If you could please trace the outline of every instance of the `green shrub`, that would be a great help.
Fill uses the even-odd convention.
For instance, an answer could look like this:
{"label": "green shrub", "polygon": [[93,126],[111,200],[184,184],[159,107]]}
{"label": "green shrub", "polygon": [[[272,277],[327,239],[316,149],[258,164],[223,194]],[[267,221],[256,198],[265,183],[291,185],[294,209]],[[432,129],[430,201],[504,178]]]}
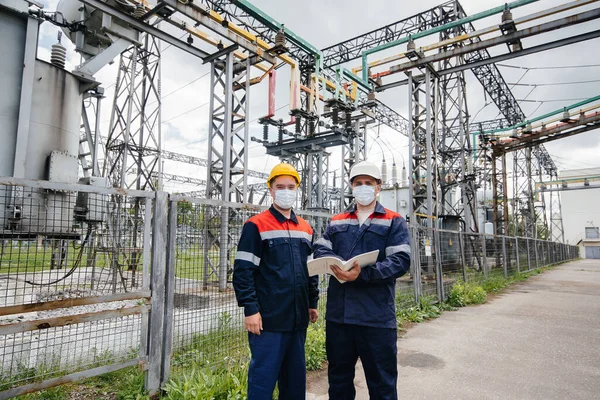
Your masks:
{"label": "green shrub", "polygon": [[454,307],[463,307],[470,304],[483,304],[487,299],[487,294],[483,287],[472,283],[459,281],[453,285],[448,297],[448,303]]}
{"label": "green shrub", "polygon": [[315,323],[308,326],[305,350],[306,354],[306,367],[308,371],[321,369],[323,363],[326,359],[326,339],[325,330],[322,323]]}

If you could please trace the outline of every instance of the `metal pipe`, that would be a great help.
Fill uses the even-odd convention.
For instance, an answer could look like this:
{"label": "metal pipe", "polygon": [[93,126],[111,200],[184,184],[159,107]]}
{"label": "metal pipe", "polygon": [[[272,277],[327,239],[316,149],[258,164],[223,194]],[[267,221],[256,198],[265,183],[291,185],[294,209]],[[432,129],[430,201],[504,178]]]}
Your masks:
{"label": "metal pipe", "polygon": [[[599,1],[600,0],[578,0],[573,2],[561,5],[525,16],[514,20],[514,24],[518,25],[556,14]],[[470,39],[474,39],[484,35],[492,33],[500,30],[500,25],[493,25],[493,26],[465,34],[461,35],[426,46],[418,48],[420,52],[425,52],[448,46],[456,43],[463,42]],[[380,66],[406,57],[406,53],[401,53],[396,55],[372,62],[368,64],[369,68]],[[362,65],[353,69],[354,72],[362,71]]]}
{"label": "metal pipe", "polygon": [[414,40],[419,38],[424,37],[460,26],[467,23],[475,21],[503,12],[507,8],[512,9],[536,2],[539,0],[518,0],[511,3],[495,7],[491,9],[440,26],[391,42],[387,43],[365,51],[362,55],[362,80],[366,82],[368,81],[368,64],[367,59],[368,55],[388,49],[406,43],[410,40]]}
{"label": "metal pipe", "polygon": [[321,51],[317,49],[308,42],[287,28],[284,28],[283,25],[246,0],[232,0],[231,2],[243,10],[250,14],[255,18],[273,30],[279,30],[283,29],[285,35],[288,39],[299,47],[315,56],[321,55]]}
{"label": "metal pipe", "polygon": [[510,127],[491,130],[480,132],[483,134],[494,134],[500,132],[512,131],[513,129],[522,127],[528,124],[530,124],[558,114],[562,114],[565,110],[569,110],[600,100],[600,95],[590,98],[556,110],[550,112],[542,115],[538,117],[521,122]]}
{"label": "metal pipe", "polygon": [[[437,191],[437,187],[433,187],[432,177],[434,172],[432,165],[433,143],[433,138],[435,126],[432,126],[432,116],[433,114],[431,97],[432,81],[430,70],[426,70],[426,113],[426,151],[427,179],[427,215],[434,216],[433,207],[433,190]],[[437,118],[434,122],[437,126]],[[433,228],[433,220],[431,225]],[[433,106],[437,106],[437,102],[436,104]]]}
{"label": "metal pipe", "polygon": [[512,43],[519,40],[571,26],[583,23],[597,19],[600,15],[600,10],[599,8],[569,16],[530,27],[510,33],[505,34],[463,46],[458,47],[432,55],[420,58],[390,67],[388,75],[394,74],[405,70],[423,66],[434,62],[452,58],[505,43]]}
{"label": "metal pipe", "polygon": [[413,123],[413,101],[414,103],[413,94],[415,81],[414,83],[411,71],[407,72],[408,78],[409,91],[408,92],[408,113],[409,111],[408,119],[410,122],[408,125],[409,153],[409,170],[408,183],[410,196],[408,213],[410,220],[410,222],[416,226],[416,220],[414,206],[414,164],[413,166],[414,159],[414,151],[413,146],[415,145],[414,140]]}
{"label": "metal pipe", "polygon": [[100,176],[99,166],[98,161],[98,148],[100,137],[100,125],[101,105],[101,101],[103,97],[102,95],[96,95],[96,110],[95,123],[94,140],[92,152],[92,176]]}

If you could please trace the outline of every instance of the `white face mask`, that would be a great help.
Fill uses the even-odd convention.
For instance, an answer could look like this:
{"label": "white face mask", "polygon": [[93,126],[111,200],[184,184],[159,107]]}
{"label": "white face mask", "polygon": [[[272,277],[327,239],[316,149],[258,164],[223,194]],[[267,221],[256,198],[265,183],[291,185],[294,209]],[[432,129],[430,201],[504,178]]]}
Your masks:
{"label": "white face mask", "polygon": [[375,199],[375,187],[373,186],[362,185],[353,188],[352,192],[355,199],[357,203],[361,205],[366,206],[372,203]]}
{"label": "white face mask", "polygon": [[274,201],[277,206],[284,210],[291,209],[294,205],[296,201],[297,194],[296,190],[283,189],[275,191],[275,196]]}

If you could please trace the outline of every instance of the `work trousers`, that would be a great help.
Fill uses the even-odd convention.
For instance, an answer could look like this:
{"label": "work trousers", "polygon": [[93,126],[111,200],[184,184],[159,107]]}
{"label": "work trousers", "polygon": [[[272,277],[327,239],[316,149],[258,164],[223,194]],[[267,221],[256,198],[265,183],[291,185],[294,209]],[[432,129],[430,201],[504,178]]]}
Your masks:
{"label": "work trousers", "polygon": [[248,334],[251,355],[251,359],[248,374],[248,400],[271,400],[276,383],[279,383],[279,400],[304,400],[306,396],[306,372],[305,351],[306,329],[289,332],[268,332],[262,331],[260,335]]}
{"label": "work trousers", "polygon": [[354,385],[355,365],[360,356],[363,367],[371,400],[397,400],[397,329],[371,327],[347,324],[342,324],[326,321],[326,345],[328,364],[329,392],[329,398],[337,400],[355,400],[356,392]]}

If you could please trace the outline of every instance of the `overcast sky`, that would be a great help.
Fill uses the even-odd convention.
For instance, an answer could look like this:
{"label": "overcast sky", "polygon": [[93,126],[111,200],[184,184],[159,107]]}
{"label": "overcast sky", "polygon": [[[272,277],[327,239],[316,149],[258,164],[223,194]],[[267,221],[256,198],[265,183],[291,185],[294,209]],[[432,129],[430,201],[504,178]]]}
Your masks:
{"label": "overcast sky", "polygon": [[[600,92],[600,65],[599,38],[566,47],[506,61],[499,68],[528,118],[538,116],[596,95]],[[425,0],[414,2],[383,0],[360,1],[356,0],[305,0],[301,2],[288,0],[253,0],[254,4],[319,49],[402,19],[440,4],[440,1]],[[162,129],[164,149],[202,157],[207,155],[209,68],[193,57],[174,48],[168,48],[163,52],[162,63],[163,122]],[[559,169],[600,167],[600,143],[598,130],[545,145]],[[400,164],[408,154],[408,139],[384,126],[369,131],[369,158],[379,164],[383,156]],[[479,83],[469,71],[467,77],[468,108],[472,122],[498,118],[499,114],[494,104],[490,104]],[[116,71],[116,63],[99,72],[97,77],[107,89],[102,118],[102,134],[107,135]],[[525,47],[598,28],[596,21],[523,41]],[[407,87],[401,87],[387,91],[378,98],[406,117]],[[250,145],[250,168],[267,172],[278,160],[264,155],[264,148],[253,141]],[[266,114],[266,84],[259,84],[251,90],[251,121]],[[284,107],[276,116],[287,119],[288,85],[289,76],[283,67],[279,76],[277,91],[277,107]],[[49,60],[49,48],[55,42],[57,29],[48,23],[43,23],[38,57]],[[205,172],[201,168],[175,163],[166,163],[166,172],[205,178]],[[544,0],[512,11],[515,18],[560,4],[565,1]],[[469,15],[504,3],[496,0],[477,1],[463,0],[461,4]],[[72,45],[63,41],[69,51],[68,69],[79,63],[79,57],[74,51]],[[473,23],[477,29],[499,23],[498,15]],[[341,162],[339,152],[333,151],[330,161],[330,170],[338,169]],[[254,121],[251,126],[251,136],[261,136],[261,127]],[[57,0],[45,0],[47,10],[55,10]],[[505,52],[505,46],[490,50],[491,55]],[[432,42],[425,39],[416,46]],[[588,6],[567,14],[594,7]],[[173,31],[174,35],[181,36],[181,32]],[[355,62],[347,65],[351,67],[359,64]],[[377,54],[368,60],[380,58]]]}

